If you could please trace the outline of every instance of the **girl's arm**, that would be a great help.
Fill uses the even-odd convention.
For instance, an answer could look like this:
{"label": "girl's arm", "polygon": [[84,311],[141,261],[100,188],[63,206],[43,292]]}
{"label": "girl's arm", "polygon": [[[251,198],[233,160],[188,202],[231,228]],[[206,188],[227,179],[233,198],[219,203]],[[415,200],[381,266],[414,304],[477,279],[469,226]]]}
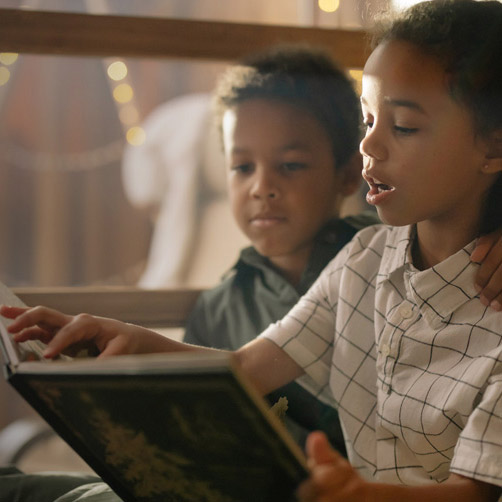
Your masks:
{"label": "girl's arm", "polygon": [[440,484],[414,487],[379,483],[371,483],[363,480],[345,459],[332,449],[325,435],[320,432],[314,432],[307,438],[307,451],[309,467],[311,471],[310,477],[300,485],[297,493],[300,502],[426,502],[496,502],[502,491],[500,487],[488,484],[454,474],[445,482]]}
{"label": "girl's arm", "polygon": [[[197,346],[176,341],[148,329],[116,320],[84,314],[73,316],[64,314],[58,311],[44,307],[25,308],[0,306],[0,315],[13,320],[7,330],[14,335],[14,340],[19,343],[29,340],[40,340],[47,345],[44,355],[48,360],[64,352],[70,354],[86,349],[100,357],[128,354],[157,353],[181,351],[214,351],[218,349]],[[272,342],[264,338],[257,338],[234,353],[235,359],[261,394],[265,394],[293,380],[303,374],[303,370],[281,349]]]}
{"label": "girl's arm", "polygon": [[489,305],[493,308],[498,311],[502,310],[502,229],[480,237],[476,247],[471,256],[471,260],[481,264],[475,279],[475,283],[479,293],[482,303],[487,306]]}

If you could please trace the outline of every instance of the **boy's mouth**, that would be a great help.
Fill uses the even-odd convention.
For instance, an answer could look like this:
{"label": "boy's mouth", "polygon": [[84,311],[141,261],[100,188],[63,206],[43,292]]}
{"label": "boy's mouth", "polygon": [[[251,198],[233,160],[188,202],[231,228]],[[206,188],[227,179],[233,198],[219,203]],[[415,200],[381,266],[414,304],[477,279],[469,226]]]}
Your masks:
{"label": "boy's mouth", "polygon": [[250,223],[254,226],[262,228],[266,228],[271,227],[286,221],[285,217],[273,214],[265,213],[255,215],[250,219]]}

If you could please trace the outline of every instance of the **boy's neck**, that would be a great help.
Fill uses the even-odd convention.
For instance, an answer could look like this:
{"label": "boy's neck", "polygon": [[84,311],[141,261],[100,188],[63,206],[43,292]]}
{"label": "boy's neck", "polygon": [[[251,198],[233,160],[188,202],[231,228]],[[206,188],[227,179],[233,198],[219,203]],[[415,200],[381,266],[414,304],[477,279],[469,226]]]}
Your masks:
{"label": "boy's neck", "polygon": [[268,258],[271,263],[286,280],[296,288],[299,284],[308,263],[311,252],[311,248],[291,255],[275,257],[270,257]]}

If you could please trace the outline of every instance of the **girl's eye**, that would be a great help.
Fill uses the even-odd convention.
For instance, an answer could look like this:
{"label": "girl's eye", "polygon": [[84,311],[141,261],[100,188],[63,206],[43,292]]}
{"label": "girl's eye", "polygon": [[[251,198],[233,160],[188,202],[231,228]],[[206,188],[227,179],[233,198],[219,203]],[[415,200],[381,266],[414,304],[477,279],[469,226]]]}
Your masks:
{"label": "girl's eye", "polygon": [[410,128],[398,126],[397,125],[393,127],[396,132],[397,133],[401,135],[410,135],[418,131],[418,128]]}
{"label": "girl's eye", "polygon": [[364,126],[368,129],[371,129],[373,125],[373,122],[366,120],[363,122]]}
{"label": "girl's eye", "polygon": [[305,168],[306,164],[305,163],[297,162],[286,162],[282,164],[282,168],[286,171],[288,172],[292,172],[300,170]]}

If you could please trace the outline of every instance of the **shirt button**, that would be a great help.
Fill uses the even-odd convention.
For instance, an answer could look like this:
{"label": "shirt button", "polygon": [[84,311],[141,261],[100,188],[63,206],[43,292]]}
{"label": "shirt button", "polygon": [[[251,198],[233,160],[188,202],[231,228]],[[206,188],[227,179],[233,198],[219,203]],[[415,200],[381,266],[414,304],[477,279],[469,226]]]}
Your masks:
{"label": "shirt button", "polygon": [[380,351],[383,357],[385,357],[389,356],[390,352],[390,348],[389,345],[385,344],[384,343],[381,347]]}
{"label": "shirt button", "polygon": [[413,315],[413,311],[411,306],[408,304],[404,304],[399,307],[399,312],[402,317],[402,318],[406,319],[411,317]]}

